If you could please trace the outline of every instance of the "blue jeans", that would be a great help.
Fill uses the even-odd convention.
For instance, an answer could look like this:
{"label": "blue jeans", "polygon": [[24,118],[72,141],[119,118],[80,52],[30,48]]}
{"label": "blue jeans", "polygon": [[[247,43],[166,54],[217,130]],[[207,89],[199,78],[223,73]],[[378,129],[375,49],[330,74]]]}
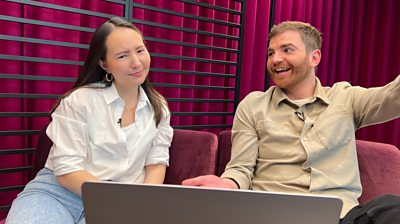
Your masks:
{"label": "blue jeans", "polygon": [[46,168],[43,168],[32,181],[29,182],[24,189],[13,202],[5,223],[10,224],[33,224],[38,223],[42,224],[49,223],[57,223],[64,224],[75,223],[84,224],[85,222],[82,202],[81,197],[59,185],[52,171]]}

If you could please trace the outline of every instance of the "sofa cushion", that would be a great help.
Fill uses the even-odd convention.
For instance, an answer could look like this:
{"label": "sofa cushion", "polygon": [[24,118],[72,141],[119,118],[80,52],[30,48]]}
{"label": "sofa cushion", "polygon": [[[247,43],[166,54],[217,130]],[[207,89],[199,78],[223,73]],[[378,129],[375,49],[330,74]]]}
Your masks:
{"label": "sofa cushion", "polygon": [[201,175],[215,174],[216,170],[217,152],[218,138],[216,134],[210,132],[174,129],[174,134],[170,149],[170,164],[167,171],[164,183],[169,184],[180,184],[183,180]]}

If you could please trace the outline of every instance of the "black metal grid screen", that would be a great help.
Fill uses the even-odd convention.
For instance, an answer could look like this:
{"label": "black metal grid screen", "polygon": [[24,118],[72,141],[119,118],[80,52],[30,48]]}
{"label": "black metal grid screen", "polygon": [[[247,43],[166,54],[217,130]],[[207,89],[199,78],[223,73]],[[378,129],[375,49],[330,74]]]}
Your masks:
{"label": "black metal grid screen", "polygon": [[[80,35],[77,41],[67,41],[42,38],[38,35],[32,35],[28,32],[0,32],[0,43],[18,45],[19,52],[0,51],[0,62],[8,66],[17,66],[19,69],[6,69],[0,72],[0,79],[9,86],[19,85],[20,92],[4,86],[0,87],[0,104],[7,106],[0,110],[0,131],[1,142],[18,142],[18,148],[7,145],[0,147],[0,197],[13,197],[22,189],[29,178],[40,128],[48,121],[48,113],[56,99],[70,87],[75,80],[88,48],[88,42],[95,27],[86,26],[85,21],[97,20],[102,21],[115,16],[123,17],[134,23],[142,30],[148,43],[154,65],[151,69],[154,86],[167,98],[173,115],[172,120],[174,128],[193,129],[220,129],[232,127],[230,122],[239,99],[239,90],[245,4],[245,0],[230,0],[228,5],[214,5],[201,1],[186,0],[154,1],[141,1],[147,4],[137,3],[140,1],[104,0],[83,1],[79,5],[66,1],[57,1],[61,3],[48,3],[44,1],[22,0],[5,0],[0,3],[4,13],[0,14],[1,26],[14,27],[19,30],[26,29],[36,32],[48,32],[56,34],[61,31],[69,35]],[[78,26],[65,21],[46,19],[52,17],[56,18],[61,14],[73,17],[79,16],[82,22]],[[28,47],[32,49],[47,48],[53,56],[45,57],[23,50]],[[41,69],[51,69],[57,64],[58,70],[50,75],[43,75]],[[8,211],[11,201],[0,206],[0,212]],[[215,59],[211,57],[200,57],[203,55],[224,55],[223,59]],[[203,104],[217,108],[217,110],[201,110]],[[99,6],[94,11],[88,2],[96,2]],[[9,128],[9,122],[19,123],[18,128]],[[41,10],[49,15],[30,16]],[[69,52],[68,58],[57,55],[61,52]],[[196,119],[196,117],[214,117],[217,122],[212,119]],[[171,46],[178,48],[181,53],[177,55]],[[66,74],[58,72],[59,68],[65,68]],[[208,15],[219,15],[222,20]],[[197,69],[203,67],[211,68],[207,70]],[[36,88],[42,84],[47,88]],[[159,36],[158,33],[172,34]],[[213,67],[217,67],[219,72],[215,72]],[[162,17],[171,18],[163,21]],[[180,63],[183,66],[172,66]],[[198,54],[189,54],[194,51]],[[213,29],[207,29],[211,25]],[[175,38],[179,35],[183,38]],[[176,6],[180,6],[178,11]]]}

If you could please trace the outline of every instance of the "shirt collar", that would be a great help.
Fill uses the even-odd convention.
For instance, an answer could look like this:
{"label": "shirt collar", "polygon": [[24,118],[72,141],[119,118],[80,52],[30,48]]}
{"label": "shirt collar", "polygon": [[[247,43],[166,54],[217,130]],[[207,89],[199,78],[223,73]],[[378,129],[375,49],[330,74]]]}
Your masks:
{"label": "shirt collar", "polygon": [[[106,87],[104,90],[104,97],[107,104],[110,104],[119,99],[121,99],[117,91],[114,83],[112,83],[110,87]],[[137,108],[139,108],[143,105],[144,107],[146,104],[151,105],[147,95],[144,90],[140,85],[139,87],[139,97],[138,104]]]}
{"label": "shirt collar", "polygon": [[107,104],[110,104],[120,98],[119,94],[118,93],[114,84],[113,82],[111,85],[111,86],[105,88],[104,91],[104,97]]}
{"label": "shirt collar", "polygon": [[147,105],[151,105],[150,101],[146,93],[142,87],[143,86],[139,86],[139,98],[137,107],[138,109],[143,107]]}
{"label": "shirt collar", "polygon": [[331,102],[328,97],[325,91],[325,88],[321,85],[320,80],[316,77],[317,84],[316,87],[314,95],[315,98],[319,99],[326,104],[329,105]]}
{"label": "shirt collar", "polygon": [[[323,88],[322,86],[319,79],[316,76],[316,85],[314,94],[314,98],[317,99],[321,100],[323,102],[328,105],[330,104],[330,101],[324,90],[324,86]],[[281,88],[277,87],[276,86],[273,94],[272,101],[272,102],[276,109],[277,109],[280,103],[285,100],[287,101],[291,101]]]}

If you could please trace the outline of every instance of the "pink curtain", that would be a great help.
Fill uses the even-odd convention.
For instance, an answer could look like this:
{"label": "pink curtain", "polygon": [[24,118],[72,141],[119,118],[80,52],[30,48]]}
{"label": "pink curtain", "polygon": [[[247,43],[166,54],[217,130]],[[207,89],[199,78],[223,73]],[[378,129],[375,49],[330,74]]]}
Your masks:
{"label": "pink curtain", "polygon": [[253,0],[251,1],[246,1],[246,8],[244,36],[244,42],[241,73],[240,90],[240,99],[242,99],[249,93],[253,91],[263,91],[264,89],[265,74],[266,68],[266,55],[267,41],[270,7],[270,0]]}

